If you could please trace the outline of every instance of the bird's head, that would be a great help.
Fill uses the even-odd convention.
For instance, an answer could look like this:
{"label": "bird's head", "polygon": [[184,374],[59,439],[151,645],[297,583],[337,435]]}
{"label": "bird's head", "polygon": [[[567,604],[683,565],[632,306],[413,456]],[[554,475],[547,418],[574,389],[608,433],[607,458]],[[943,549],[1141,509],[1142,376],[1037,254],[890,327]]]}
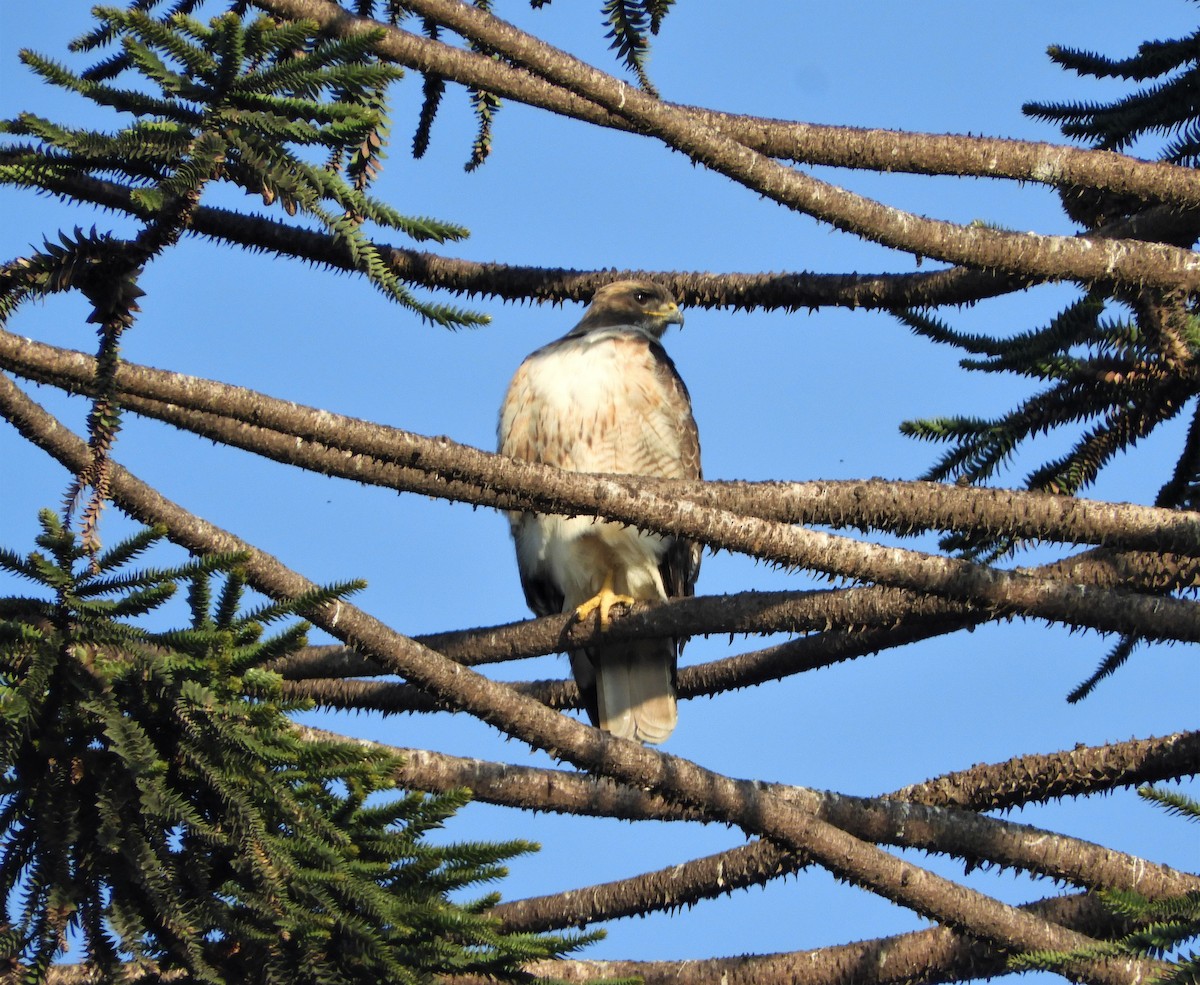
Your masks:
{"label": "bird's head", "polygon": [[630,280],[606,284],[597,290],[587,311],[572,335],[583,334],[600,329],[619,327],[635,328],[656,340],[660,338],[669,324],[683,325],[683,317],[673,297],[664,287],[650,281]]}

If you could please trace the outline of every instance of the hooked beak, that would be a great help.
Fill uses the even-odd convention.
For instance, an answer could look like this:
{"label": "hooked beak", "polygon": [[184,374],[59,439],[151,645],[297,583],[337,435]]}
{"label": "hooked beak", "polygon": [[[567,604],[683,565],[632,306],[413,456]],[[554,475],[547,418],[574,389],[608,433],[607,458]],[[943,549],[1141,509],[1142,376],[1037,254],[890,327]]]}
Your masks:
{"label": "hooked beak", "polygon": [[683,314],[676,303],[673,302],[653,312],[653,316],[662,320],[664,325],[673,324],[683,326],[684,322]]}

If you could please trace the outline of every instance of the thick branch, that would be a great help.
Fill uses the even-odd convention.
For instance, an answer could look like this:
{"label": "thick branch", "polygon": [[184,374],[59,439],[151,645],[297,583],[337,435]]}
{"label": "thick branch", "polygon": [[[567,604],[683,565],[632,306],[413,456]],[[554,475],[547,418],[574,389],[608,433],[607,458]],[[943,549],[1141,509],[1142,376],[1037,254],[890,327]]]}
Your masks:
{"label": "thick branch", "polygon": [[[1001,947],[1023,950],[1075,950],[1095,942],[901,860],[785,803],[761,795],[754,784],[735,781],[690,762],[619,740],[551,711],[403,637],[347,602],[318,605],[304,615],[343,642],[355,644],[390,668],[436,695],[532,746],[624,783],[656,789],[671,800],[700,807],[706,815],[809,855],[833,873],[940,922],[963,929]],[[246,553],[245,572],[250,585],[274,598],[295,598],[315,590],[316,586],[266,554],[173,504],[114,464],[111,491],[114,502],[140,522],[162,524],[175,542],[201,553],[237,551]],[[5,378],[0,377],[0,411],[26,437],[74,471],[87,461],[87,447]],[[1158,969],[1153,962],[1131,961],[1118,965],[1107,961],[1083,963],[1073,974],[1089,982],[1127,985]]]}
{"label": "thick branch", "polygon": [[[859,985],[905,985],[963,981],[1006,974],[1006,957],[944,927],[885,938],[803,952],[683,961],[550,961],[529,967],[531,973],[565,981],[591,982],[601,977],[635,975],[650,985],[754,985],[766,981],[803,985],[843,985],[850,980]],[[1083,895],[1042,900],[1022,907],[1049,920],[1098,938],[1111,939],[1129,928],[1115,921],[1098,900]],[[92,985],[96,980],[93,970],[84,965],[54,965],[47,980],[53,985]],[[446,978],[447,985],[490,985],[478,978]]]}
{"label": "thick branch", "polygon": [[[1158,244],[1007,233],[991,229],[962,227],[890,208],[780,164],[712,127],[697,124],[688,114],[630,87],[482,10],[451,0],[413,0],[409,8],[518,64],[531,69],[555,85],[585,97],[707,167],[786,207],[811,215],[845,231],[906,252],[970,266],[1004,270],[1037,278],[1068,278],[1087,283],[1117,283],[1200,290],[1200,259],[1184,249]],[[312,18],[339,35],[351,36],[370,30],[386,29],[388,39],[404,42],[406,32],[353,16],[327,0],[256,0],[260,6],[282,16]]]}
{"label": "thick branch", "polygon": [[[669,103],[673,110],[722,133],[765,156],[802,163],[899,173],[1004,178],[1061,187],[1083,186],[1184,208],[1200,208],[1200,177],[1192,169],[1138,159],[1111,152],[1017,140],[818,125],[728,113]],[[395,28],[378,47],[381,55],[401,65],[591,124],[627,131],[635,129],[627,119],[580,95],[519,66]],[[327,26],[339,23],[331,4],[264,1],[258,5],[286,16],[314,17]],[[342,21],[344,30],[354,30],[356,25]]]}
{"label": "thick branch", "polygon": [[[750,592],[734,595],[671,600],[657,605],[639,604],[616,618],[605,632],[607,639],[692,636],[707,633],[763,633],[817,628],[825,631],[761,649],[688,667],[680,670],[679,695],[689,698],[762,683],[973,626],[986,621],[986,616],[966,606],[902,590],[874,586],[821,592]],[[476,629],[427,634],[417,641],[469,667],[556,652],[589,644],[600,632],[598,627],[577,622],[568,614]],[[1174,587],[1155,566],[1162,556],[1143,553],[1120,553],[1101,548],[1028,570],[1032,574],[1086,584],[1147,590]],[[326,677],[373,676],[383,671],[367,659],[340,646],[311,647],[279,661],[273,668],[292,680]],[[1170,572],[1182,570],[1177,563],[1170,564]],[[843,624],[847,629],[823,628]]]}
{"label": "thick branch", "polygon": [[[966,303],[1000,295],[1027,285],[1028,280],[964,268],[900,274],[732,273],[653,271],[580,270],[472,261],[386,244],[374,244],[395,275],[407,282],[469,295],[488,295],[511,301],[588,301],[599,287],[616,279],[643,278],[665,284],[683,304],[693,307],[791,311],[826,306],[888,310],[918,306]],[[327,234],[266,218],[207,206],[197,209],[190,228],[195,233],[258,250],[265,250],[355,273],[358,269],[349,251]],[[107,181],[76,175],[43,177],[47,187],[64,196],[141,216],[145,212],[133,201],[129,189]],[[7,153],[0,149],[0,163]],[[1180,221],[1171,216],[1172,227]]]}
{"label": "thick branch", "polygon": [[[936,636],[985,620],[958,616],[949,620],[917,618],[909,620],[902,611],[895,614],[895,620],[904,620],[897,626],[873,629],[832,630],[735,656],[679,669],[678,694],[682,700],[713,695],[736,688],[752,686]],[[374,710],[385,714],[433,712],[451,710],[412,685],[345,680],[316,680],[296,674],[297,679],[284,681],[283,688],[290,697],[312,701],[324,707],[355,711]],[[510,682],[513,688],[553,709],[581,708],[579,692],[573,681]],[[339,646],[327,648],[327,664],[315,669],[324,674],[382,673],[379,667]],[[634,622],[637,616],[615,621],[607,634],[613,638],[618,622]],[[317,655],[312,661],[305,659],[298,667],[310,667],[323,657]],[[594,627],[571,635],[592,635],[599,631]],[[275,669],[290,670],[286,660]],[[875,589],[851,590],[871,593]]]}
{"label": "thick branch", "polygon": [[[982,765],[960,774],[936,778],[891,794],[891,798],[977,810],[1012,806],[1180,778],[1200,771],[1200,733],[1192,732],[1158,739],[1138,740]],[[803,860],[766,842],[758,842],[713,856],[611,884],[504,904],[497,910],[510,929],[543,930],[575,925],[581,918],[599,921],[654,909],[671,909],[793,872],[803,865]],[[397,779],[402,785],[435,792],[469,786],[477,799],[526,809],[567,811],[633,820],[647,818],[685,820],[695,816],[669,804],[650,792],[636,791],[610,781],[568,773],[470,760],[422,750],[396,750],[405,758]],[[1174,881],[1159,887],[1165,893]]]}
{"label": "thick branch", "polygon": [[[1086,796],[1123,787],[1181,779],[1200,772],[1200,732],[1192,731],[1164,736],[1076,748],[1048,754],[1033,754],[940,776],[892,792],[887,799],[975,811],[1004,810],[1065,797]],[[651,792],[631,789],[613,781],[572,772],[502,764],[419,749],[397,749],[405,761],[396,778],[403,786],[435,792],[470,786],[477,800],[522,809],[611,817],[623,820],[659,819],[701,820],[701,814],[671,804]],[[320,730],[302,728],[302,734],[325,736]]]}
{"label": "thick branch", "polygon": [[[1200,555],[1200,513],[1010,490],[952,486],[927,482],[840,481],[694,482],[610,476],[634,491],[651,490],[699,504],[790,524],[800,523],[909,532],[929,529],[980,534],[1004,533],[1026,538]],[[267,396],[253,390],[123,361],[114,377],[123,401],[135,397],[252,424],[344,452],[394,463],[465,484],[491,484],[507,469],[501,457],[441,438],[431,438]],[[0,366],[38,381],[86,393],[94,386],[95,358],[86,354],[0,331]],[[450,485],[443,495],[459,491]],[[163,417],[170,407],[156,411]],[[354,463],[358,469],[371,463]]]}
{"label": "thick branch", "polygon": [[[577,621],[572,613],[471,630],[437,633],[414,637],[418,642],[468,667],[577,649],[597,639],[602,631],[605,640],[689,637],[704,634],[758,634],[810,632],[837,625],[853,626],[858,636],[869,627],[893,627],[901,617],[923,627],[930,620],[961,614],[961,607],[931,597],[887,589],[866,588],[837,590],[782,592],[751,591],[725,596],[699,596],[656,603],[638,603],[620,615],[615,608],[613,620],[607,629]],[[277,662],[273,668],[290,680],[330,677],[373,676],[382,673],[379,667],[339,646],[312,647]],[[685,697],[713,693],[681,679],[681,692]],[[749,653],[735,659],[746,665]],[[960,618],[950,628],[961,626]]]}
{"label": "thick branch", "polygon": [[[1035,616],[1108,631],[1129,632],[1155,639],[1200,640],[1200,607],[1193,603],[1101,589],[1068,587],[1052,581],[923,553],[863,543],[778,522],[767,522],[657,492],[668,487],[625,478],[580,475],[501,458],[442,439],[425,439],[409,433],[276,400],[249,391],[184,376],[123,365],[116,376],[125,406],[281,460],[358,479],[375,471],[393,487],[482,505],[560,513],[600,515],[781,563],[850,578],[880,582],[992,608],[995,613]],[[70,374],[81,388],[90,386],[91,359],[81,354],[39,346],[38,357],[53,357],[56,372],[31,374],[54,382]],[[168,407],[155,407],[130,396],[137,385],[155,401],[175,397],[220,419],[197,421]],[[310,442],[373,457],[387,464],[379,465],[318,447],[308,448],[282,436],[286,433]],[[7,353],[38,346],[7,334],[0,338]],[[256,423],[230,426],[222,420],[225,414]],[[1167,522],[1178,523],[1181,514],[1159,511]]]}
{"label": "thick branch", "polygon": [[[928,985],[992,977],[1007,973],[1007,957],[947,928],[936,928],[885,938],[799,952],[677,961],[562,961],[531,964],[529,971],[571,982],[589,982],[600,976],[637,975],[648,985],[760,985],[766,981],[783,985]],[[1073,896],[1038,901],[1020,909],[1093,936],[1110,939],[1128,929],[1113,919],[1093,897]]]}
{"label": "thick branch", "polygon": [[[694,307],[792,311],[827,306],[889,310],[912,307],[967,303],[1004,294],[1028,285],[1033,279],[962,267],[926,272],[890,274],[728,273],[661,271],[575,270],[472,261],[384,244],[375,245],[397,278],[408,282],[470,295],[485,294],[506,300],[587,301],[601,285],[617,279],[646,278],[666,285],[683,304]],[[257,250],[266,250],[351,272],[358,270],[349,252],[328,235],[271,219],[203,206],[195,212],[190,231]],[[1200,232],[1200,219],[1195,214],[1174,212],[1160,207],[1091,232],[1093,237],[1145,239],[1190,245]],[[145,212],[131,199],[130,190],[114,183],[81,176],[45,177],[46,186],[64,196],[143,216]]]}
{"label": "thick branch", "polygon": [[[795,629],[808,614],[848,628],[828,630],[750,652],[680,668],[677,693],[683,700],[755,685],[978,625],[989,618],[971,607],[902,590],[875,586],[819,593],[761,593],[671,601],[654,606],[638,606],[628,615],[616,618],[606,633],[606,638],[675,637],[705,632],[710,606],[719,625],[729,608],[757,610],[760,597],[767,599],[760,632],[770,625]],[[284,683],[289,695],[343,710],[375,710],[387,714],[443,711],[449,709],[412,685],[341,680],[335,682],[315,681],[311,677],[369,676],[383,672],[371,662],[340,647],[324,647],[317,653],[281,661],[276,668],[294,680]],[[589,643],[601,630],[573,622],[572,616],[557,616],[504,626],[422,637],[421,643],[467,665],[554,652]],[[1035,575],[1068,579],[1074,583],[1143,588],[1169,587],[1154,568],[1160,555],[1125,554],[1099,549],[1030,570]],[[572,681],[510,682],[514,688],[554,709],[581,708],[578,691]],[[740,622],[744,632],[757,619]]]}
{"label": "thick branch", "polygon": [[[586,646],[603,632],[605,640],[688,637],[719,633],[755,634],[825,630],[799,639],[681,669],[678,692],[682,698],[708,696],[728,689],[762,683],[964,627],[961,606],[896,590],[867,588],[818,592],[748,592],[726,596],[707,596],[637,604],[624,615],[615,610],[608,629],[576,621],[573,614],[545,617],[495,627],[422,635],[417,641],[468,667],[555,653]],[[378,676],[382,669],[341,646],[312,646],[275,662],[271,668],[288,680]],[[877,618],[859,619],[867,595],[880,599]],[[824,629],[842,623],[853,628],[845,630]],[[918,610],[909,613],[908,601]]]}
{"label": "thick branch", "polygon": [[[224,418],[206,420],[133,397],[124,406],[211,438],[311,470],[408,491],[501,508],[602,516],[696,539],[712,547],[738,551],[796,568],[812,568],[835,576],[888,583],[920,593],[929,592],[970,605],[988,607],[993,615],[1019,615],[1048,618],[1103,631],[1135,632],[1149,639],[1200,640],[1200,607],[1178,599],[1157,599],[1096,587],[1078,592],[1024,571],[1011,572],[921,552],[864,543],[724,509],[697,507],[691,499],[681,502],[647,482],[605,478],[604,506],[592,495],[576,493],[572,484],[582,478],[571,472],[553,502],[543,501],[535,485],[477,487],[404,466],[347,460],[341,449],[325,449],[254,425],[234,424]],[[1197,559],[1159,555],[1154,558],[1155,567],[1168,568],[1173,579],[1195,578]]]}
{"label": "thick branch", "polygon": [[[764,796],[777,797],[868,842],[948,855],[963,860],[970,869],[983,863],[1014,868],[1092,890],[1118,889],[1158,898],[1200,890],[1200,877],[1065,835],[936,803],[940,789],[936,780],[910,788],[917,796],[909,800],[892,793],[876,799],[813,791],[777,784],[760,784]],[[659,909],[671,909],[790,873],[808,864],[804,858],[767,842],[756,843],[613,883],[507,904],[497,910],[511,930],[537,930],[574,925]],[[479,800],[532,810],[551,810],[624,819],[692,820],[703,819],[654,795],[578,774],[469,760],[421,750],[388,749],[404,758],[397,780],[404,785],[437,792],[468,786]],[[1164,744],[1164,740],[1147,740],[1112,751],[1108,747],[1086,750],[1089,758],[1107,763],[1137,755],[1140,747]],[[1200,768],[1200,733],[1169,737],[1191,752],[1191,759],[1168,777],[1172,780]],[[1101,790],[1141,781],[1145,768],[1116,773]],[[985,768],[1011,774],[1024,765],[1024,759]],[[318,729],[301,729],[303,736],[324,739],[335,737]],[[1091,783],[1077,792],[1097,792]],[[1180,766],[1177,755],[1163,759]]]}
{"label": "thick branch", "polygon": [[[1200,515],[1190,512],[1011,490],[952,486],[928,482],[839,481],[695,482],[613,477],[628,483],[631,491],[647,489],[715,508],[781,522],[911,532],[933,530],[1097,544],[1134,549],[1200,555]],[[444,498],[463,491],[450,484],[456,474],[463,485],[491,481],[499,457],[441,438],[433,439],[265,396],[252,390],[125,362],[115,376],[123,400],[141,396],[151,402],[141,405],[148,416],[165,417],[172,408],[154,409],[153,402],[229,418],[304,439],[331,449],[388,461],[405,457],[415,461],[411,468],[446,478]],[[94,386],[95,359],[88,355],[0,331],[0,366],[44,382],[87,393]],[[346,473],[371,482],[369,463],[353,462]]]}

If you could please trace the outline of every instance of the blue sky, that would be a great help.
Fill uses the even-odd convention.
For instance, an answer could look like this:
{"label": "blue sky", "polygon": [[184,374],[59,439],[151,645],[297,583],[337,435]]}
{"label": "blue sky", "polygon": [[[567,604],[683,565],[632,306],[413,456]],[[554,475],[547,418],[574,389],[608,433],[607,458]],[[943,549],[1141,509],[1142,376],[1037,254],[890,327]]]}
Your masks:
{"label": "blue sky", "polygon": [[[731,774],[871,795],[979,762],[1195,727],[1195,653],[1183,645],[1145,651],[1087,701],[1070,707],[1063,696],[1095,667],[1108,645],[1094,636],[1020,622],[977,630],[747,691],[685,703],[668,751]],[[665,99],[818,123],[1056,140],[1055,131],[1020,114],[1025,100],[1104,100],[1123,90],[1118,83],[1079,79],[1051,65],[1044,51],[1052,43],[1125,55],[1142,39],[1179,36],[1194,29],[1195,7],[1183,0],[949,3],[755,4],[756,21],[732,17],[732,6],[691,0],[671,11],[649,67]],[[492,159],[475,174],[463,173],[473,130],[464,93],[451,87],[424,160],[406,155],[420,90],[414,77],[396,90],[395,143],[376,192],[401,210],[467,224],[473,235],[445,252],[477,260],[583,268],[851,272],[913,270],[912,259],[793,214],[643,138],[598,130],[511,104],[497,118]],[[581,308],[472,302],[493,324],[450,334],[395,308],[359,279],[189,239],[146,271],[143,313],[123,344],[124,357],[491,449],[497,410],[509,376],[526,353],[570,328]],[[827,310],[786,315],[686,310],[687,325],[664,340],[692,393],[709,478],[916,478],[935,452],[898,435],[900,420],[943,413],[997,414],[1025,394],[1022,385],[963,373],[951,351],[933,348],[884,314]],[[526,615],[504,520],[494,513],[296,473],[129,416],[116,450],[117,459],[183,505],[246,538],[316,581],[367,578],[359,604],[406,634],[507,622]],[[816,947],[918,927],[918,918],[812,871],[785,882],[699,905],[687,913],[615,923],[590,957],[683,958]],[[544,851],[516,863],[501,891],[510,899],[627,876],[739,844],[738,832],[692,825],[647,825],[526,815],[474,804],[450,825],[448,838],[534,837]],[[1000,182],[813,170],[894,206],[963,223],[978,219],[1051,234],[1071,232],[1050,191]],[[96,125],[88,107],[41,84],[15,60],[19,46],[66,60],[64,43],[88,26],[86,3],[5,0],[0,19],[0,117],[23,110]],[[1121,794],[1020,812],[1017,818],[1193,870],[1200,862],[1187,826]],[[330,726],[392,743],[518,763],[547,761],[462,715],[386,719],[345,715]],[[57,467],[0,424],[0,544],[27,551],[41,506],[58,504],[66,480]],[[13,258],[63,228],[130,229],[125,220],[0,187],[0,257]],[[496,12],[612,72],[596,4],[561,1],[537,13],[508,2]],[[1147,503],[1168,475],[1184,432],[1170,425],[1100,478],[1095,496]],[[1046,322],[1075,292],[1053,285],[948,315],[961,328],[1017,332]],[[95,344],[81,299],[68,296],[21,309],[12,331],[89,352]],[[708,594],[811,584],[742,557],[706,557],[697,591]],[[1007,901],[1022,902],[1054,891],[1010,875],[981,874],[971,883]],[[755,640],[700,639],[687,646],[685,664],[753,649]],[[549,656],[496,671],[517,679],[564,676],[566,659]],[[42,386],[33,393],[78,428],[87,406]],[[1011,485],[1063,445],[1047,438],[1005,478]],[[261,202],[224,196],[221,203],[261,212]],[[113,512],[104,533],[113,540],[126,528]],[[930,867],[958,876],[960,867],[933,859]]]}

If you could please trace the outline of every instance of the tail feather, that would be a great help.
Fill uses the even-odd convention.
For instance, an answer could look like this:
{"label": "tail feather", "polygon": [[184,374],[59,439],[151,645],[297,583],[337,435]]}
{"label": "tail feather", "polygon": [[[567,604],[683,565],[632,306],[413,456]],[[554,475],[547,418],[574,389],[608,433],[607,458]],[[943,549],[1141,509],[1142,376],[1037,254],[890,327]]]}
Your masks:
{"label": "tail feather", "polygon": [[667,640],[646,640],[605,649],[594,656],[599,727],[617,736],[654,744],[664,742],[676,727],[677,713],[674,681],[676,654],[674,644]]}

